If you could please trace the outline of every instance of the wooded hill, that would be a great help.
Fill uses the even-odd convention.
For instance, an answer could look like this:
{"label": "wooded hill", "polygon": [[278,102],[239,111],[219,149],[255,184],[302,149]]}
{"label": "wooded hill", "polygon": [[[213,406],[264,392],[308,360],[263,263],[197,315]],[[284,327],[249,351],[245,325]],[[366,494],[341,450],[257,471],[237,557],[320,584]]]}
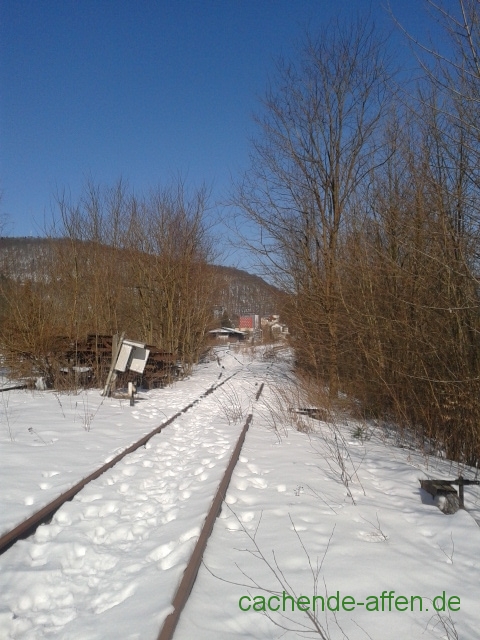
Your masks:
{"label": "wooded hill", "polygon": [[[278,313],[280,291],[259,276],[235,267],[219,265],[211,265],[218,287],[213,293],[213,306],[226,310],[229,316],[234,317],[246,314],[253,313],[263,316]],[[57,239],[37,237],[0,237],[0,277],[8,274],[12,277],[20,279],[35,279],[35,274],[51,249],[52,243],[69,242],[65,239]],[[11,274],[13,265],[15,265],[15,274]]]}
{"label": "wooded hill", "polygon": [[[260,278],[235,268],[211,265],[199,256],[188,257],[188,250],[183,253],[153,254],[126,247],[113,247],[95,242],[65,238],[0,238],[0,350],[13,376],[43,376],[53,386],[58,386],[65,378],[64,371],[67,360],[73,363],[72,354],[84,352],[94,336],[106,336],[125,331],[128,337],[141,340],[175,356],[188,369],[196,361],[204,346],[206,330],[218,325],[215,309],[225,310],[231,318],[246,313],[270,314],[276,310],[275,298],[278,292]],[[97,360],[93,382],[101,385],[106,372],[103,354]]]}

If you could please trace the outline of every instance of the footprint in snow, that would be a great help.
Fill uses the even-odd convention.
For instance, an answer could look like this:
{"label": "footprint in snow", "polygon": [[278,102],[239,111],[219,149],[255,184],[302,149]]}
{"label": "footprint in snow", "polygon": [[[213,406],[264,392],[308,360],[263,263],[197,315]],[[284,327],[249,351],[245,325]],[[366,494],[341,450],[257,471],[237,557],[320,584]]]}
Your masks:
{"label": "footprint in snow", "polygon": [[190,544],[188,540],[182,544],[176,544],[175,548],[167,557],[160,561],[160,565],[162,570],[167,570],[171,568],[180,563],[186,562],[191,552],[191,550],[189,554],[188,552]]}
{"label": "footprint in snow", "polygon": [[65,509],[61,509],[56,513],[54,517],[57,524],[64,525],[69,525],[73,522],[69,514]]}
{"label": "footprint in snow", "polygon": [[255,517],[255,512],[251,511],[247,511],[240,514],[240,519],[243,523],[247,523],[252,521]]}
{"label": "footprint in snow", "polygon": [[103,494],[97,493],[99,494],[88,494],[84,495],[80,494],[79,493],[78,498],[81,502],[88,503],[93,502],[99,500],[103,498]]}
{"label": "footprint in snow", "polygon": [[115,513],[119,510],[119,506],[117,502],[110,501],[103,505],[99,510],[98,514],[101,518],[107,515]]}
{"label": "footprint in snow", "polygon": [[176,509],[170,509],[161,519],[162,524],[166,524],[175,520],[176,520],[178,514],[178,510]]}
{"label": "footprint in snow", "polygon": [[260,474],[261,472],[258,466],[253,464],[247,464],[246,466],[251,473]]}
{"label": "footprint in snow", "polygon": [[235,479],[235,486],[238,490],[243,491],[245,491],[246,490],[248,486],[248,482],[246,480],[242,479]]}
{"label": "footprint in snow", "polygon": [[136,584],[130,584],[126,586],[122,583],[114,583],[110,588],[108,593],[103,593],[92,601],[92,605],[94,613],[99,614],[120,604],[133,594],[136,588]]}
{"label": "footprint in snow", "polygon": [[199,536],[200,532],[200,531],[199,527],[193,527],[193,528],[182,534],[179,539],[182,543]]}
{"label": "footprint in snow", "polygon": [[98,517],[98,514],[99,510],[97,506],[88,506],[83,512],[85,520],[86,519],[94,519]]}
{"label": "footprint in snow", "polygon": [[61,472],[57,471],[46,471],[42,472],[42,477],[47,478],[49,478],[59,474]]}
{"label": "footprint in snow", "polygon": [[123,468],[122,470],[122,474],[125,476],[129,476],[129,477],[133,476],[137,473],[137,469],[134,466],[130,465],[128,466]]}
{"label": "footprint in snow", "polygon": [[249,479],[252,485],[256,488],[261,488],[259,489],[267,488],[268,484],[263,478],[259,477],[254,477]]}
{"label": "footprint in snow", "polygon": [[93,543],[99,545],[103,544],[106,540],[107,536],[107,532],[104,527],[98,526],[91,532],[87,533],[88,538],[92,540]]}
{"label": "footprint in snow", "polygon": [[152,562],[157,562],[167,557],[175,547],[175,542],[172,541],[165,544],[161,545],[152,551],[146,558],[147,561]]}
{"label": "footprint in snow", "polygon": [[135,563],[123,569],[125,573],[130,574],[132,574],[137,573],[143,569],[145,565],[140,563]]}
{"label": "footprint in snow", "polygon": [[179,490],[182,491],[186,489],[191,485],[192,481],[191,479],[187,478],[186,478],[179,483]]}

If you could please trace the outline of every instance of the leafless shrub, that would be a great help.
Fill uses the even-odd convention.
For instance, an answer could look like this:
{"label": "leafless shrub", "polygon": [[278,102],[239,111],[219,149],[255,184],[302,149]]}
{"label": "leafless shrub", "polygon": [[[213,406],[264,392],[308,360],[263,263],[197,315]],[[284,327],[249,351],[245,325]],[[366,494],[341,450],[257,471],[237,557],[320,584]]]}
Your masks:
{"label": "leafless shrub", "polygon": [[339,480],[345,487],[349,498],[356,504],[351,488],[352,483],[359,486],[364,494],[364,489],[357,472],[363,460],[355,462],[350,451],[350,446],[343,433],[347,427],[342,426],[340,421],[345,411],[345,406],[341,401],[333,402],[325,388],[310,377],[293,374],[289,376],[284,376],[280,382],[269,384],[269,397],[263,399],[263,417],[279,438],[288,435],[288,426],[308,436],[310,445],[319,456],[326,461],[334,478]]}
{"label": "leafless shrub", "polygon": [[[76,203],[64,193],[57,194],[57,218],[49,231],[50,239],[37,247],[35,263],[26,270],[23,255],[9,255],[1,265],[0,296],[2,321],[0,327],[0,347],[11,376],[44,378],[49,388],[74,389],[79,381],[72,367],[78,364],[75,360],[75,345],[89,336],[113,335],[122,332],[174,355],[187,373],[202,351],[205,338],[205,330],[211,318],[212,299],[216,285],[215,272],[209,265],[215,255],[205,220],[208,195],[205,188],[189,192],[181,179],[144,197],[134,195],[121,180],[111,188],[104,188],[89,182]],[[104,355],[99,348],[94,355],[91,384],[103,386],[108,369],[103,366]]]}
{"label": "leafless shrub", "polygon": [[28,430],[30,434],[37,436],[42,443],[46,445],[47,443],[42,437],[33,427],[29,427]]}
{"label": "leafless shrub", "polygon": [[363,459],[358,462],[354,461],[350,452],[350,448],[342,432],[342,429],[334,422],[330,422],[326,426],[321,428],[316,438],[311,437],[311,446],[326,462],[330,469],[334,478],[339,479],[346,489],[347,493],[353,504],[356,504],[352,491],[352,484],[358,485],[365,495],[365,491],[358,475],[358,470],[362,463]]}
{"label": "leafless shrub", "polygon": [[451,547],[450,551],[446,551],[443,547],[439,547],[447,559],[449,564],[453,564],[453,560],[455,548],[453,537],[452,533],[450,534],[451,542]]}
{"label": "leafless shrub", "polygon": [[303,433],[309,433],[314,430],[313,422],[313,418],[307,413],[301,411],[306,405],[307,401],[306,396],[300,385],[296,383],[295,377],[285,377],[279,382],[274,382],[269,385],[269,394],[267,398],[264,396],[262,402],[264,408],[260,410],[263,416],[266,421],[279,437],[282,435],[287,435],[287,427],[290,426],[296,430]]}
{"label": "leafless shrub", "polygon": [[81,395],[81,403],[78,399],[75,403],[75,421],[78,415],[82,424],[83,429],[88,432],[90,431],[94,420],[97,414],[100,410],[107,396],[103,396],[102,400],[95,409],[90,406],[88,392],[83,392]]}
{"label": "leafless shrub", "polygon": [[225,384],[216,395],[216,401],[220,407],[228,422],[228,424],[234,424],[239,422],[246,416],[246,410],[243,405],[242,400],[235,386],[230,383]]}
{"label": "leafless shrub", "polygon": [[395,93],[391,82],[388,47],[370,21],[331,24],[319,37],[307,37],[297,59],[279,64],[277,80],[265,96],[258,134],[253,146],[251,167],[239,185],[233,201],[242,215],[260,231],[248,245],[285,292],[284,309],[298,368],[322,384],[334,401],[343,392],[360,418],[390,420],[398,430],[409,430],[420,443],[431,441],[449,458],[474,465],[480,458],[480,290],[479,286],[480,192],[480,128],[477,121],[480,98],[480,14],[478,1],[468,0],[441,2],[426,0],[447,41],[445,50],[424,42],[414,42],[422,74],[416,93]]}

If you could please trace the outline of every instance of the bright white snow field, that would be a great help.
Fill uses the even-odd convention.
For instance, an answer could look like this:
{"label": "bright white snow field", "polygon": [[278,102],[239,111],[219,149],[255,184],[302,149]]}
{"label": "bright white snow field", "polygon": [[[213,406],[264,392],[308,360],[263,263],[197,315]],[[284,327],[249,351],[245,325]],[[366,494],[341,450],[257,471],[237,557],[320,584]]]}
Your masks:
{"label": "bright white snow field", "polygon": [[[339,417],[331,424],[302,416],[303,433],[293,428],[299,421],[287,409],[277,410],[278,389],[286,390],[293,380],[289,358],[280,354],[273,360],[243,352],[219,351],[221,361],[198,366],[191,377],[168,388],[142,393],[134,408],[125,401],[102,398],[97,390],[68,395],[50,392],[10,391],[0,394],[1,495],[0,532],[5,532],[191,402],[212,385],[235,373],[224,386],[206,397],[150,441],[86,487],[33,536],[18,543],[0,557],[0,639],[154,640],[170,608],[172,599],[247,414],[253,412],[253,419],[194,588],[174,634],[177,640],[312,638],[375,640],[453,638],[476,640],[480,635],[480,530],[479,487],[465,487],[467,510],[445,516],[420,489],[419,478],[473,476],[473,472],[439,459],[427,458],[396,441],[384,429]],[[266,384],[258,403],[254,397],[262,382]]]}

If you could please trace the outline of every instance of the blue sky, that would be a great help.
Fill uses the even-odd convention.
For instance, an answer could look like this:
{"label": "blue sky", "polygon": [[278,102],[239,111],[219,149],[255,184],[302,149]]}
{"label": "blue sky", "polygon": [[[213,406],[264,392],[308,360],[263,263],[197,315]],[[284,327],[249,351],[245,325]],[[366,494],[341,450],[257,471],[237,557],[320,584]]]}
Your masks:
{"label": "blue sky", "polygon": [[[346,13],[371,8],[371,14],[380,26],[392,27],[381,0],[0,0],[0,188],[3,194],[0,211],[9,217],[3,235],[42,235],[44,219],[50,217],[55,192],[67,189],[75,199],[88,177],[101,184],[111,184],[122,176],[135,191],[143,192],[181,173],[190,185],[205,183],[212,189],[212,205],[225,199],[231,182],[248,164],[249,139],[254,133],[252,114],[259,111],[259,103],[278,56],[293,57],[295,45],[308,25],[312,31],[340,11]],[[390,0],[392,8],[411,31],[423,34],[425,26],[419,0]]]}

